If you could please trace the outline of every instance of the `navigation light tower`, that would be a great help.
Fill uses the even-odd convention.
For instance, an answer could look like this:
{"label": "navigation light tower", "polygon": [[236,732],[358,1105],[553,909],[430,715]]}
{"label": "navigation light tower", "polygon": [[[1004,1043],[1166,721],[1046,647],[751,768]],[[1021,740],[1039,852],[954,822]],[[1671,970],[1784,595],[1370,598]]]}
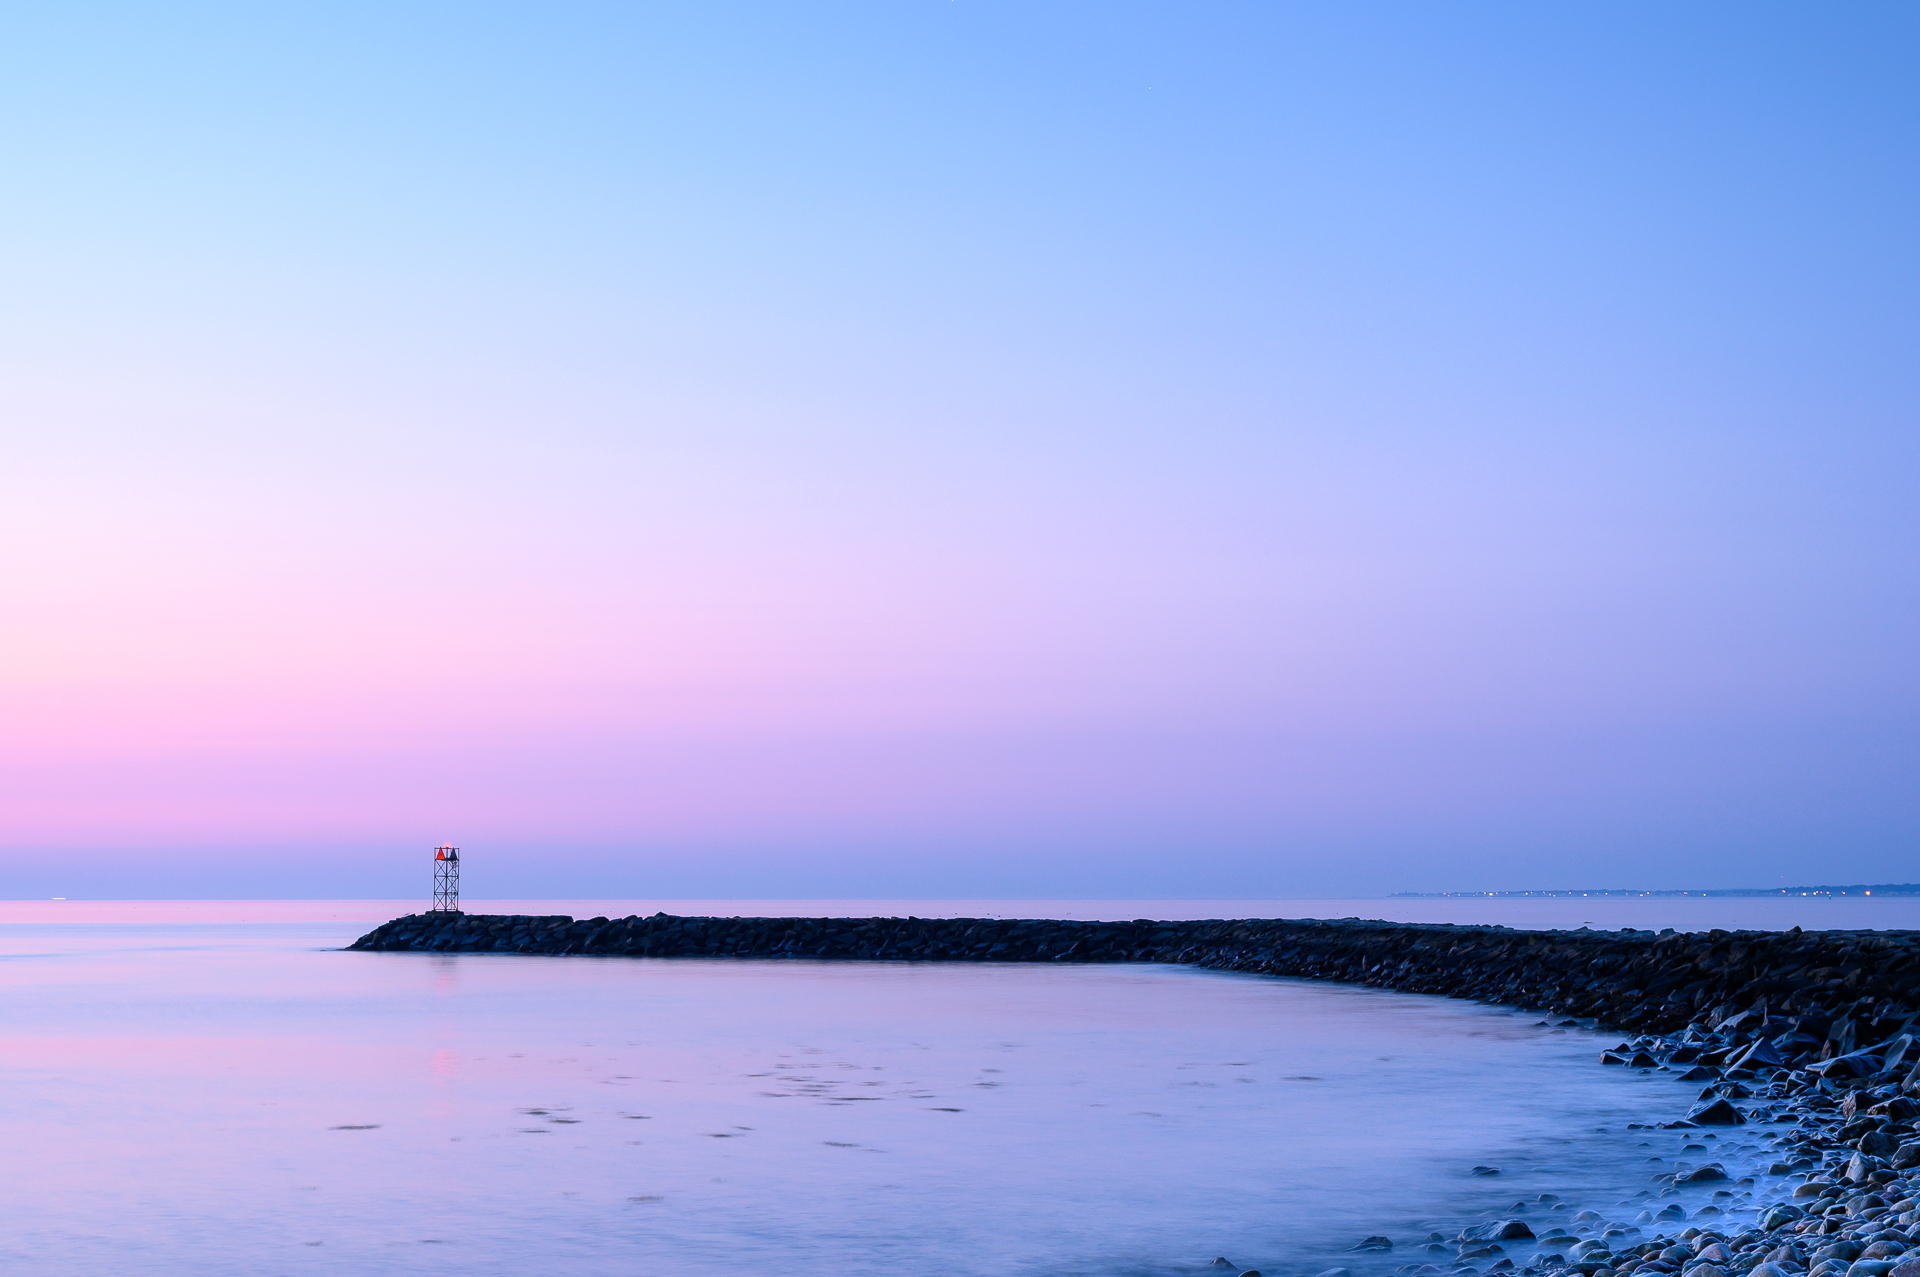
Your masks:
{"label": "navigation light tower", "polygon": [[434,883],[432,911],[459,912],[459,849],[448,844],[435,848]]}

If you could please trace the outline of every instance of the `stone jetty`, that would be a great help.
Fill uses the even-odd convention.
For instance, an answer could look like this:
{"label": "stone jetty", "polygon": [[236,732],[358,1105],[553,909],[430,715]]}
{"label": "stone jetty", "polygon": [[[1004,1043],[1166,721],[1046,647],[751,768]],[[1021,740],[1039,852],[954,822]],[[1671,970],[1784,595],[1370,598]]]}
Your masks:
{"label": "stone jetty", "polygon": [[428,912],[394,919],[355,941],[351,949],[666,958],[701,957],[1016,962],[1157,962],[1350,983],[1536,1008],[1622,1030],[1670,1034],[1689,1026],[1788,1036],[1781,1064],[1807,1054],[1841,1055],[1894,1034],[1920,1011],[1920,932],[1774,932],[1524,931],[1492,926],[1419,925],[1357,920],[1239,920],[1092,922],[1049,920],[878,918],[567,917]]}

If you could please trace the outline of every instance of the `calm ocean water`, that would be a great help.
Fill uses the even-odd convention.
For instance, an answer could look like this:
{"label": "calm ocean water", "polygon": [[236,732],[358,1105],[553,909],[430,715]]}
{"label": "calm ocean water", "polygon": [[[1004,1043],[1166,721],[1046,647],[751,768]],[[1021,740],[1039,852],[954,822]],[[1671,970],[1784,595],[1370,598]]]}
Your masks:
{"label": "calm ocean water", "polygon": [[[1736,1168],[1770,1160],[1757,1127],[1709,1141],[1696,1132],[1627,1130],[1626,1123],[1678,1116],[1690,1095],[1669,1076],[1598,1067],[1596,1035],[1465,1002],[1152,965],[1084,967],[601,959],[338,952],[369,925],[415,906],[398,902],[12,902],[0,906],[7,1031],[0,1063],[7,1156],[0,1160],[0,1263],[8,1272],[173,1274],[392,1273],[1176,1274],[1222,1256],[1275,1275],[1418,1261],[1417,1239],[1551,1191],[1570,1209],[1529,1208],[1538,1223],[1590,1208],[1631,1220],[1650,1171],[1712,1157]],[[839,902],[840,908],[787,903],[778,912],[995,913],[1068,916],[1299,916],[1328,902]],[[470,906],[584,914],[694,908],[691,902],[507,902]],[[1394,1255],[1357,1262],[1340,1249],[1376,1232],[1396,1239]],[[701,902],[711,912],[771,912],[768,902]],[[1614,925],[1675,925],[1645,914]]]}

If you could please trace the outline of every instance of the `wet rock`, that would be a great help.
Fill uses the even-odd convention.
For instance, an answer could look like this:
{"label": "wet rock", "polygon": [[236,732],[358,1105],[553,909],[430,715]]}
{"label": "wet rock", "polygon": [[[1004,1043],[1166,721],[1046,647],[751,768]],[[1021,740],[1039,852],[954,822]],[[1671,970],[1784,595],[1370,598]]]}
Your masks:
{"label": "wet rock", "polygon": [[1723,1167],[1716,1163],[1701,1166],[1675,1176],[1675,1182],[1683,1184],[1696,1184],[1727,1180],[1729,1177]]}
{"label": "wet rock", "polygon": [[1500,1168],[1482,1165],[1476,1165],[1471,1170],[1471,1174],[1477,1176],[1489,1176],[1501,1174]]}
{"label": "wet rock", "polygon": [[1772,1231],[1804,1217],[1806,1212],[1799,1207],[1782,1203],[1769,1208],[1760,1216],[1759,1227],[1766,1231]]}
{"label": "wet rock", "polygon": [[1797,1269],[1792,1269],[1770,1261],[1766,1261],[1756,1266],[1748,1272],[1748,1277],[1797,1277]]}
{"label": "wet rock", "polygon": [[1382,1252],[1391,1251],[1393,1247],[1390,1239],[1384,1236],[1376,1235],[1365,1238],[1348,1249],[1357,1252]]}
{"label": "wet rock", "polygon": [[1867,1213],[1875,1208],[1884,1208],[1888,1205],[1885,1199],[1874,1193],[1859,1194],[1848,1201],[1848,1211],[1849,1215],[1865,1217]]}
{"label": "wet rock", "polygon": [[1808,1066],[1809,1070],[1829,1079],[1846,1078],[1868,1078],[1881,1071],[1882,1058],[1869,1052],[1861,1052],[1842,1055]]}
{"label": "wet rock", "polygon": [[1748,1069],[1765,1068],[1777,1069],[1786,1067],[1786,1062],[1771,1042],[1761,1038],[1729,1062],[1728,1068],[1736,1067]]}
{"label": "wet rock", "polygon": [[1855,1261],[1845,1270],[1848,1277],[1883,1277],[1895,1266],[1891,1261],[1875,1259],[1861,1259]]}
{"label": "wet rock", "polygon": [[1727,1126],[1744,1124],[1746,1118],[1725,1098],[1716,1098],[1696,1104],[1686,1115],[1686,1120],[1699,1125]]}

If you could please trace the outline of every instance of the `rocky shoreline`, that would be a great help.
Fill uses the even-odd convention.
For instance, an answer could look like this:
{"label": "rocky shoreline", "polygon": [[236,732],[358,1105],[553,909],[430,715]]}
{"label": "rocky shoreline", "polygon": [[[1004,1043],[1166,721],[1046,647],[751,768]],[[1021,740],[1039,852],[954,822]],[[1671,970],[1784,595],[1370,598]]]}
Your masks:
{"label": "rocky shoreline", "polygon": [[[1644,1190],[1607,1210],[1578,1210],[1549,1194],[1513,1205],[1449,1236],[1365,1238],[1354,1245],[1351,1274],[1392,1271],[1402,1277],[1477,1277],[1521,1272],[1556,1277],[1920,1277],[1920,1054],[1912,1034],[1920,995],[1920,932],[1556,932],[1339,920],[1135,921],[1127,923],[978,919],[573,918],[444,914],[413,915],[384,924],[349,947],[361,950],[681,957],[1048,962],[1156,962],[1364,984],[1548,1011],[1566,1028],[1637,1032],[1601,1053],[1602,1065],[1666,1074],[1693,1088],[1691,1105],[1641,1129],[1680,1133],[1683,1154],[1710,1153],[1706,1141],[1748,1126],[1771,1151],[1764,1159],[1668,1160]],[[1337,1267],[1320,1277],[1351,1277]]]}
{"label": "rocky shoreline", "polygon": [[[1567,1204],[1547,1194],[1447,1237],[1432,1233],[1421,1243],[1430,1258],[1393,1269],[1400,1277],[1508,1273],[1597,1277],[1920,1277],[1920,1142],[1912,1121],[1920,1115],[1920,1066],[1915,1038],[1905,1032],[1872,1047],[1836,1054],[1817,1047],[1814,1033],[1744,1011],[1713,1026],[1696,1023],[1677,1035],[1632,1038],[1602,1053],[1602,1064],[1670,1073],[1702,1088],[1685,1114],[1643,1127],[1711,1139],[1753,1123],[1770,1127],[1759,1139],[1774,1150],[1766,1165],[1743,1166],[1735,1159],[1670,1162],[1642,1191],[1607,1214],[1592,1209],[1566,1216]],[[1391,1251],[1396,1240],[1385,1236],[1363,1239],[1356,1251]],[[1335,1268],[1320,1277],[1339,1277],[1348,1270]],[[1682,1147],[1708,1152],[1705,1142]]]}

